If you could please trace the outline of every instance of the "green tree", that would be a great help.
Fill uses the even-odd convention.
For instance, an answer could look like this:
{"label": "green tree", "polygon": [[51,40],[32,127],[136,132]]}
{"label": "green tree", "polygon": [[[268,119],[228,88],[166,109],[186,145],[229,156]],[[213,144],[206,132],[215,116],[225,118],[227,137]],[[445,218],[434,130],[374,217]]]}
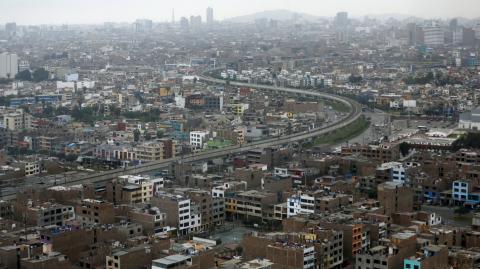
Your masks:
{"label": "green tree", "polygon": [[10,84],[8,83],[12,82],[12,80],[8,78],[0,78],[0,85],[3,84]]}
{"label": "green tree", "polygon": [[10,98],[8,97],[1,96],[0,99],[0,106],[8,106],[10,102]]}
{"label": "green tree", "polygon": [[156,137],[158,138],[162,138],[164,134],[164,130],[162,129],[158,129],[156,133]]}
{"label": "green tree", "polygon": [[469,149],[471,148],[476,149],[480,148],[480,133],[476,133],[470,132],[465,135],[463,135],[458,139],[452,143],[452,147],[454,150],[458,150],[462,148],[466,148]]}
{"label": "green tree", "polygon": [[403,142],[399,144],[399,149],[402,155],[405,156],[407,155],[410,149],[410,148],[409,144],[408,144],[404,142]]}
{"label": "green tree", "polygon": [[377,199],[378,195],[376,190],[369,190],[367,193],[368,198],[371,199]]}
{"label": "green tree", "polygon": [[32,75],[30,71],[28,70],[24,70],[20,72],[15,76],[15,79],[23,81],[31,81],[32,79]]}
{"label": "green tree", "polygon": [[47,117],[50,117],[54,115],[54,108],[50,105],[49,105],[43,108],[43,115]]}
{"label": "green tree", "polygon": [[39,68],[35,70],[32,75],[33,79],[33,81],[38,82],[39,82],[43,81],[48,80],[49,76],[49,72],[47,71],[43,68]]}
{"label": "green tree", "polygon": [[137,129],[136,128],[133,132],[134,138],[134,142],[138,142],[140,139],[140,131]]}
{"label": "green tree", "polygon": [[70,114],[70,110],[66,107],[60,106],[62,107],[58,107],[55,112],[56,115],[68,115]]}
{"label": "green tree", "polygon": [[115,105],[113,104],[111,105],[110,106],[110,112],[113,117],[116,118],[120,117],[121,113],[121,109]]}
{"label": "green tree", "polygon": [[353,75],[350,75],[348,79],[350,83],[355,84],[362,82],[363,79],[362,76],[356,76],[352,74]]}

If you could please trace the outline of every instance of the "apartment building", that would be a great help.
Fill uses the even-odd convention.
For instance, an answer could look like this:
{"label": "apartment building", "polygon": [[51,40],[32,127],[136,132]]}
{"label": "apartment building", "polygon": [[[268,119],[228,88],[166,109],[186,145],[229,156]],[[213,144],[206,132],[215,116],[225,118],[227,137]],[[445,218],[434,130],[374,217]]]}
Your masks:
{"label": "apartment building", "polygon": [[129,145],[116,145],[106,144],[102,144],[97,146],[96,146],[93,151],[93,156],[100,158],[109,160],[112,159],[128,161],[132,161],[137,159],[135,152],[133,147]]}
{"label": "apartment building", "polygon": [[170,140],[159,140],[155,141],[151,141],[145,142],[139,145],[134,148],[134,152],[137,160],[144,161],[146,162],[151,161],[162,160],[171,158],[175,156],[175,147],[174,143]]}
{"label": "apartment building", "polygon": [[17,131],[28,130],[32,129],[32,116],[25,112],[21,109],[18,109],[17,111],[3,115],[3,124],[6,129],[10,131]]}
{"label": "apartment building", "polygon": [[189,190],[186,195],[188,196],[191,201],[192,201],[199,207],[201,216],[201,230],[208,230],[214,228],[213,215],[213,203],[214,199],[208,191],[198,190]]}
{"label": "apartment building", "polygon": [[324,194],[320,192],[320,193],[309,194],[307,193],[299,195],[294,195],[288,198],[287,197],[287,201],[288,211],[287,212],[289,217],[299,214],[310,214],[328,212],[332,212],[340,210],[342,207],[350,205],[352,200],[351,196],[343,194]]}
{"label": "apartment building", "polygon": [[287,218],[288,218],[288,207],[287,202],[283,203],[282,203],[274,205],[273,215],[273,219],[277,221],[281,221]]}
{"label": "apartment building", "polygon": [[26,220],[27,224],[34,225],[41,227],[54,225],[59,226],[64,226],[67,222],[75,219],[75,213],[73,207],[59,204],[47,202],[36,206],[16,207],[19,215],[22,214],[23,209],[26,216]]}
{"label": "apartment building", "polygon": [[409,212],[413,211],[413,192],[411,188],[406,186],[402,183],[398,182],[386,182],[379,185],[377,189],[377,198],[380,204],[383,208],[383,213],[388,216],[390,216],[394,213],[403,212]]}
{"label": "apartment building", "polygon": [[242,181],[233,181],[229,182],[225,182],[220,185],[212,187],[212,197],[217,198],[223,198],[230,194],[232,194],[238,191],[243,191],[247,190],[247,186],[246,182]]}
{"label": "apartment building", "polygon": [[362,269],[387,269],[402,268],[404,259],[415,253],[417,240],[415,233],[398,233],[393,235],[390,240],[390,244],[381,245],[373,247],[359,254],[355,258],[355,268]]}
{"label": "apartment building", "polygon": [[383,163],[398,160],[400,156],[399,146],[394,144],[370,145],[360,145],[357,144],[341,148],[341,154],[344,156],[349,156],[357,154],[368,158],[374,160],[379,161]]}
{"label": "apartment building", "polygon": [[67,256],[57,252],[51,252],[47,253],[43,253],[40,255],[31,256],[20,260],[20,268],[28,269],[47,268],[52,269],[56,269],[71,268],[72,266],[71,262],[69,261]]}
{"label": "apartment building", "polygon": [[59,139],[58,137],[40,136],[39,136],[35,138],[35,142],[36,141],[34,148],[37,150],[49,152],[55,150],[59,145]]}
{"label": "apartment building", "polygon": [[201,230],[201,215],[200,210],[196,204],[185,196],[167,193],[161,193],[151,199],[151,205],[158,207],[161,211],[166,213],[166,225],[174,227],[177,227],[179,235],[186,235],[190,233],[196,232]]}
{"label": "apartment building", "polygon": [[266,249],[266,259],[270,260],[273,263],[272,268],[297,269],[303,268],[306,269],[311,268],[315,268],[316,261],[315,254],[315,248],[312,246],[308,246],[303,244],[286,242],[286,243],[279,242],[275,242],[275,243],[268,245]]}
{"label": "apartment building", "polygon": [[478,186],[476,186],[475,182],[468,180],[457,180],[452,183],[452,199],[454,204],[459,205],[465,205],[465,204],[473,206],[480,204],[480,192]]}
{"label": "apartment building", "polygon": [[404,259],[403,269],[444,269],[449,268],[449,252],[447,247],[443,245],[429,245],[424,247],[414,256]]}
{"label": "apartment building", "polygon": [[107,193],[107,200],[115,204],[121,204],[123,203],[128,204],[145,203],[149,201],[153,197],[154,193],[154,183],[147,178],[139,177],[141,178],[131,177],[127,176],[126,178],[120,177],[107,183],[106,191]]}
{"label": "apartment building", "polygon": [[[232,197],[225,197],[225,208],[226,214],[235,219],[260,219],[264,217],[268,218],[267,214],[270,207],[273,209],[273,207],[277,200],[277,197],[275,193],[256,191],[258,190],[249,190],[251,191],[238,192]],[[271,211],[272,215],[273,215],[273,210]]]}
{"label": "apartment building", "polygon": [[190,144],[192,148],[197,149],[202,149],[204,145],[206,142],[209,132],[205,131],[191,131],[190,134]]}
{"label": "apartment building", "polygon": [[124,250],[118,250],[114,251],[110,256],[106,256],[106,261],[105,263],[106,269],[121,269],[140,268],[152,265],[152,252],[150,247],[144,246],[138,246]]}
{"label": "apartment building", "polygon": [[318,226],[313,228],[307,231],[315,235],[315,239],[314,244],[316,252],[317,260],[317,268],[324,269],[332,269],[341,268],[344,260],[343,257],[343,232],[341,231],[330,229],[326,229]]}
{"label": "apartment building", "polygon": [[115,212],[114,205],[111,203],[99,200],[91,199],[83,199],[80,204],[75,207],[76,218],[80,223],[83,227],[94,225],[112,224],[115,223]]}
{"label": "apartment building", "polygon": [[161,233],[165,231],[166,223],[167,218],[166,213],[162,212],[158,207],[151,207],[149,206],[144,208],[133,208],[129,211],[127,215],[130,221],[141,224],[143,228],[144,233],[148,235]]}
{"label": "apartment building", "polygon": [[26,161],[22,162],[24,168],[25,174],[26,177],[40,174],[42,171],[41,163],[36,161]]}

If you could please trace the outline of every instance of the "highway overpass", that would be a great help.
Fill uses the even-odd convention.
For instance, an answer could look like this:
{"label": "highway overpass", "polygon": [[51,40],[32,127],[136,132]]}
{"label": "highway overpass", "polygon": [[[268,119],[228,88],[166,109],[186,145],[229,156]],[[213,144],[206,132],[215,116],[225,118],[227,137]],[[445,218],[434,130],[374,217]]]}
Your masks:
{"label": "highway overpass", "polygon": [[[93,183],[99,186],[103,185],[109,180],[113,179],[121,175],[132,174],[138,174],[161,170],[167,168],[174,162],[180,162],[187,163],[235,155],[252,149],[261,148],[286,144],[293,142],[299,142],[308,140],[331,132],[346,126],[354,122],[360,117],[362,112],[361,105],[357,102],[346,97],[310,90],[287,88],[230,81],[229,84],[233,86],[253,88],[277,93],[281,93],[302,96],[308,96],[316,98],[321,98],[343,103],[351,108],[348,115],[340,120],[318,128],[313,129],[309,131],[279,137],[271,138],[251,143],[247,143],[242,145],[235,145],[220,149],[210,150],[184,156],[175,157],[170,159],[150,162],[124,169],[118,169],[99,172],[78,178],[67,178],[67,183],[62,185],[70,186],[85,183]],[[2,191],[0,198],[4,200],[14,199],[17,191],[29,185],[27,178],[23,185],[17,187],[12,190]],[[200,80],[210,83],[219,84],[225,84],[226,81],[205,76],[200,76]],[[34,188],[47,188],[52,186],[52,183],[46,183],[41,185],[37,184]]]}

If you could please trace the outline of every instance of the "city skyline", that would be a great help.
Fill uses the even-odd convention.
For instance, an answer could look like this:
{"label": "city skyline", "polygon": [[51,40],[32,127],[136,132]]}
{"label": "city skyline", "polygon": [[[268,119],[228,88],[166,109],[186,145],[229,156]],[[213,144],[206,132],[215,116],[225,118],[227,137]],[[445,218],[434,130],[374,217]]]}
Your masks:
{"label": "city skyline", "polygon": [[188,17],[192,15],[201,15],[205,22],[207,7],[212,7],[215,13],[215,20],[222,20],[268,10],[287,9],[295,12],[324,17],[333,17],[339,11],[347,11],[351,17],[357,17],[369,15],[397,14],[421,17],[426,19],[435,18],[450,18],[455,17],[476,18],[480,16],[476,11],[480,9],[480,2],[473,0],[459,0],[454,3],[448,0],[429,0],[417,1],[409,0],[405,1],[395,0],[366,0],[362,1],[348,0],[328,0],[319,2],[308,0],[301,0],[297,1],[287,0],[274,1],[270,0],[259,1],[247,0],[229,0],[225,1],[215,0],[201,0],[194,3],[185,0],[173,1],[165,1],[141,0],[135,1],[125,0],[115,1],[109,0],[98,2],[91,0],[82,1],[82,5],[72,7],[73,1],[48,0],[44,1],[22,0],[18,1],[4,0],[0,3],[0,24],[13,21],[21,25],[48,24],[86,24],[108,22],[131,22],[139,18],[146,18],[158,22],[166,22],[171,20],[171,13],[174,8],[177,21],[182,17]]}

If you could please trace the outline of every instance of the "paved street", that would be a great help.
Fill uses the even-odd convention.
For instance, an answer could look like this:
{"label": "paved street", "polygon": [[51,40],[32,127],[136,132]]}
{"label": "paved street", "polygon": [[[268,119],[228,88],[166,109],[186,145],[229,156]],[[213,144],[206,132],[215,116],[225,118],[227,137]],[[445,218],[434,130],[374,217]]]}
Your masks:
{"label": "paved street", "polygon": [[460,216],[454,213],[454,208],[444,207],[435,206],[427,205],[422,205],[422,210],[429,212],[433,212],[440,215],[443,219],[445,224],[448,225],[456,226],[467,227],[471,225],[472,218],[472,214],[468,214]]}
{"label": "paved street", "polygon": [[[375,112],[363,112],[363,114],[366,118],[370,118],[371,119],[371,123],[369,127],[364,132],[353,138],[348,141],[349,144],[359,143],[360,144],[365,144],[373,141],[379,137],[375,134],[374,129],[374,125],[379,125],[383,124],[387,115],[387,114],[380,110],[375,110]],[[335,147],[339,147],[343,145],[346,145],[347,141],[342,142],[342,143],[335,145]]]}

